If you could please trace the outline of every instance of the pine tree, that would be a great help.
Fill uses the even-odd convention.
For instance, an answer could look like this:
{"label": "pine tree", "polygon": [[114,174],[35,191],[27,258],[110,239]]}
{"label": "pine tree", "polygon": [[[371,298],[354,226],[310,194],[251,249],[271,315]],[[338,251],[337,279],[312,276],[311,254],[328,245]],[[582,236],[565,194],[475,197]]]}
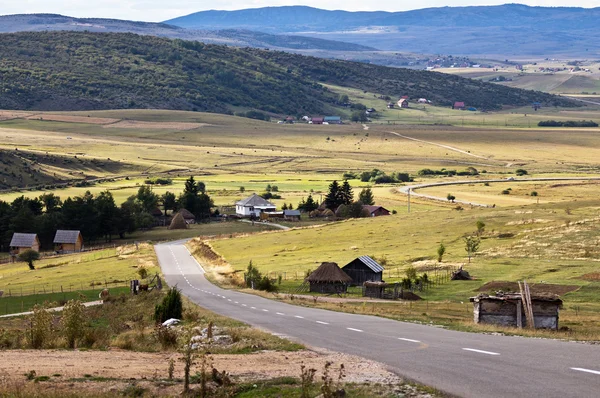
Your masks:
{"label": "pine tree", "polygon": [[310,212],[315,210],[319,207],[319,203],[315,202],[311,194],[309,194],[308,198],[307,198],[305,203],[303,199],[303,205],[302,209],[298,205],[298,209],[305,210],[303,211]]}
{"label": "pine tree", "polygon": [[284,203],[282,207],[282,210],[288,210],[288,207],[286,203]]}
{"label": "pine tree", "polygon": [[367,205],[373,205],[375,204],[373,194],[371,188],[365,188],[360,192],[359,196],[359,200],[362,204]]}
{"label": "pine tree", "polygon": [[329,186],[329,191],[325,199],[325,203],[327,208],[334,210],[341,204],[340,199],[340,187],[336,179]]}
{"label": "pine tree", "polygon": [[350,185],[347,180],[345,180],[342,186],[340,193],[340,204],[350,205],[349,204],[353,203],[354,199],[354,196],[353,191]]}

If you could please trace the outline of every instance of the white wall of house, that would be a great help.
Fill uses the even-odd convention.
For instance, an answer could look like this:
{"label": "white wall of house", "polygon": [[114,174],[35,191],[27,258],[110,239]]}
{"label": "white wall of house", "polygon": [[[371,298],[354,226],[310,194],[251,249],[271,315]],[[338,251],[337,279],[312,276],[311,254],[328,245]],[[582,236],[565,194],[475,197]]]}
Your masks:
{"label": "white wall of house", "polygon": [[261,212],[264,211],[268,212],[272,211],[276,211],[276,206],[246,206],[236,205],[236,214],[245,217],[249,217],[252,215],[259,217]]}

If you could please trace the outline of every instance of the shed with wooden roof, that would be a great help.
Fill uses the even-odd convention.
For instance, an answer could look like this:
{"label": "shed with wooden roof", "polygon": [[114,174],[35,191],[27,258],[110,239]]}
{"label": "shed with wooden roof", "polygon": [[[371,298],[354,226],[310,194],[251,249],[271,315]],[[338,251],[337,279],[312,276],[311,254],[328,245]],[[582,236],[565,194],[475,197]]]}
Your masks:
{"label": "shed with wooden roof", "polygon": [[346,274],[350,276],[352,280],[351,285],[363,285],[363,283],[368,281],[375,282],[382,282],[384,267],[369,256],[361,256],[355,259],[343,267],[342,269]]}
{"label": "shed with wooden roof", "polygon": [[310,292],[325,293],[332,293],[336,294],[345,293],[349,284],[352,282],[352,278],[342,271],[336,263],[332,262],[324,262],[304,280],[310,284]]}
{"label": "shed with wooden roof", "polygon": [[83,239],[82,235],[79,230],[57,230],[53,242],[55,246],[55,251],[62,253],[66,253],[79,252],[83,250]]}
{"label": "shed with wooden roof", "polygon": [[10,243],[10,254],[17,255],[28,249],[34,250],[39,252],[40,248],[40,242],[37,234],[31,233],[14,233]]}

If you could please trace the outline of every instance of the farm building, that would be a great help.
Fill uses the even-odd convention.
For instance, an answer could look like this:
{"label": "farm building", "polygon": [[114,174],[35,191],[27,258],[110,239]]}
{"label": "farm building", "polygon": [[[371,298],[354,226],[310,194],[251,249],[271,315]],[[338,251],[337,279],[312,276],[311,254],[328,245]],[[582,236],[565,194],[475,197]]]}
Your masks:
{"label": "farm building", "polygon": [[452,109],[459,110],[464,110],[465,108],[465,103],[463,102],[455,102],[453,105]]}
{"label": "farm building", "polygon": [[249,197],[240,201],[236,202],[236,214],[243,217],[260,217],[261,212],[273,212],[277,209],[275,205],[255,193]]}
{"label": "farm building", "polygon": [[343,267],[342,269],[352,280],[352,285],[361,285],[365,282],[369,281],[374,282],[381,282],[382,280],[384,267],[370,257],[365,255],[357,258]]}
{"label": "farm building", "polygon": [[315,117],[311,119],[310,123],[313,124],[323,124],[324,120],[324,118],[322,117]]}
{"label": "farm building", "polygon": [[394,104],[393,102],[389,102],[387,105],[388,110],[389,109],[393,109],[394,108]]}
{"label": "farm building", "polygon": [[37,234],[29,233],[14,233],[10,243],[10,254],[17,255],[28,249],[31,249],[39,252],[40,248],[40,242],[38,238]]}
{"label": "farm building", "polygon": [[[522,327],[527,325],[527,323],[522,295],[518,293],[497,293],[496,297],[485,294],[481,294],[470,299],[474,306],[474,322],[517,327]],[[558,330],[559,316],[559,308],[562,307],[562,300],[557,296],[553,294],[539,294],[531,296],[531,302],[533,313],[534,324],[535,328],[540,328]]]}
{"label": "farm building", "polygon": [[427,104],[428,102],[429,101],[425,98],[419,98],[418,101],[418,103],[423,103]]}
{"label": "farm building", "polygon": [[399,108],[409,108],[409,104],[408,99],[405,99],[403,98],[399,100],[398,103]]}
{"label": "farm building", "polygon": [[370,217],[374,217],[390,215],[390,211],[381,206],[371,205],[364,205],[363,208],[369,212]]}
{"label": "farm building", "polygon": [[310,284],[310,292],[325,293],[345,293],[349,284],[352,282],[352,278],[342,271],[336,263],[330,262],[324,262],[304,280]]}
{"label": "farm building", "polygon": [[342,124],[342,121],[340,116],[325,116],[323,120],[324,123],[333,124]]}
{"label": "farm building", "polygon": [[83,239],[80,231],[76,230],[57,230],[53,242],[55,246],[55,250],[60,253],[67,253],[78,252],[82,251],[83,247]]}
{"label": "farm building", "polygon": [[192,213],[188,210],[184,208],[180,210],[179,210],[178,214],[180,214],[183,218],[186,224],[195,224],[196,220],[196,218],[193,213]]}
{"label": "farm building", "polygon": [[287,221],[300,221],[301,217],[301,212],[298,210],[284,210],[284,219]]}

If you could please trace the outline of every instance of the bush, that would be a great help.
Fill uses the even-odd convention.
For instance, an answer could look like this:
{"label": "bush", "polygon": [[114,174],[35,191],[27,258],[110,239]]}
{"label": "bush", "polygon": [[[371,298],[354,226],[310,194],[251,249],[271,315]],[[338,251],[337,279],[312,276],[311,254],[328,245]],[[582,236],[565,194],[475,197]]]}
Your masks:
{"label": "bush", "polygon": [[78,300],[70,300],[64,307],[61,320],[62,332],[65,338],[67,345],[67,347],[72,349],[76,347],[77,341],[81,339],[84,335],[85,318],[84,315],[84,305]]}
{"label": "bush", "polygon": [[510,194],[510,190],[504,190],[500,193],[504,195],[508,195]]}
{"label": "bush", "polygon": [[529,194],[532,196],[536,197],[538,196],[538,192],[537,191],[533,191]]}
{"label": "bush", "polygon": [[172,183],[172,179],[168,178],[155,177],[155,178],[146,179],[145,182],[145,184],[152,185],[171,185]]}
{"label": "bush", "polygon": [[548,120],[546,121],[540,121],[538,124],[539,127],[598,127],[598,123],[591,121],[584,121],[586,120],[578,121],[562,121]]}
{"label": "bush", "polygon": [[30,347],[36,349],[40,349],[47,345],[53,336],[53,329],[52,316],[49,311],[40,305],[35,305],[33,308],[33,313],[30,318],[30,329],[28,335]]}
{"label": "bush", "polygon": [[157,340],[158,340],[164,350],[177,346],[178,338],[178,334],[174,329],[160,325],[157,325],[155,332]]}
{"label": "bush", "polygon": [[169,290],[167,294],[164,298],[161,304],[156,305],[155,310],[154,318],[157,323],[162,323],[169,319],[173,318],[180,319],[182,318],[182,300],[180,291],[175,287],[174,287]]}
{"label": "bush", "polygon": [[515,172],[517,176],[523,176],[528,174],[527,170],[523,169],[517,169],[516,172]]}

